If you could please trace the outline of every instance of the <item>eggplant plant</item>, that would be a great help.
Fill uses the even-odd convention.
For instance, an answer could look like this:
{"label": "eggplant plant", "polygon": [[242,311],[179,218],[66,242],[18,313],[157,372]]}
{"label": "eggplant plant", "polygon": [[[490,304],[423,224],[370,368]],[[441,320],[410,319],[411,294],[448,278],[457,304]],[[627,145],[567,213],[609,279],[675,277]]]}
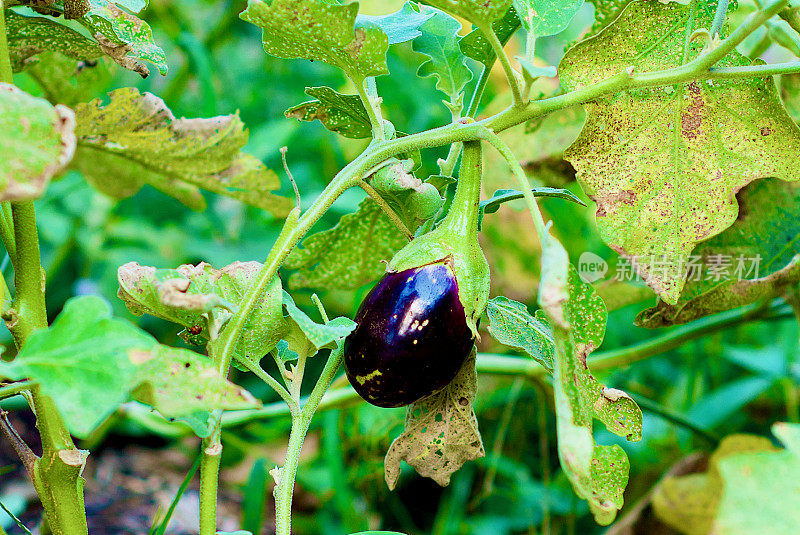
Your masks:
{"label": "eggplant plant", "polygon": [[[128,86],[89,102],[77,74],[100,60],[149,77],[151,66],[166,75],[168,62],[149,25],[134,14],[148,2],[93,0],[0,0],[0,235],[13,270],[13,285],[1,277],[2,316],[17,349],[0,363],[0,400],[21,395],[35,415],[43,451],[35,453],[0,410],[0,430],[26,469],[43,507],[41,533],[87,535],[83,471],[91,453],[75,446],[129,406],[145,407],[161,426],[189,429],[200,438],[198,534],[218,533],[217,498],[225,429],[277,413],[232,380],[234,367],[258,378],[280,397],[292,423],[283,463],[273,468],[276,534],[292,534],[292,503],[303,444],[316,413],[360,398],[380,407],[407,407],[405,428],[385,453],[385,480],[392,490],[400,479],[402,461],[443,486],[464,464],[486,455],[474,409],[479,373],[535,378],[552,389],[560,464],[565,478],[602,526],[613,522],[622,508],[631,463],[621,445],[597,443],[593,420],[627,442],[642,439],[643,412],[630,394],[599,382],[590,370],[614,370],[734,324],[790,315],[796,307],[800,268],[796,235],[752,217],[778,198],[781,222],[797,212],[800,130],[777,91],[778,76],[799,103],[800,85],[788,81],[800,72],[800,61],[764,63],[760,42],[800,43],[800,9],[788,0],[730,3],[726,0],[593,0],[596,22],[580,31],[556,68],[537,57],[536,41],[568,29],[585,0],[410,0],[396,13],[380,16],[359,13],[359,3],[335,0],[249,0],[239,18],[261,30],[263,50],[275,58],[321,62],[344,73],[350,95],[325,86],[305,88],[310,99],[286,110],[286,120],[314,121],[347,139],[364,140],[362,151],[338,171],[306,209],[282,150],[295,198],[281,196],[278,174],[244,150],[249,134],[238,115],[177,119],[161,97]],[[100,192],[117,200],[135,195],[145,184],[201,213],[211,193],[267,211],[284,224],[262,261],[149,267],[132,258],[118,269],[118,296],[132,313],[166,319],[193,350],[166,345],[125,319],[114,317],[107,301],[98,295],[75,296],[49,321],[34,202],[68,171],[75,171]],[[553,197],[547,213],[557,214],[559,203],[585,204],[573,191],[531,183],[529,169],[511,147],[515,138],[537,130],[548,117],[584,108],[581,130],[564,154],[586,196],[596,204],[595,221],[602,240],[634,267],[654,298],[655,306],[640,312],[636,322],[646,327],[687,326],[622,350],[593,355],[605,338],[608,309],[600,292],[559,241],[572,221],[547,220],[536,198]],[[489,264],[479,242],[482,220],[515,199],[523,199],[540,251],[538,310],[492,292]],[[392,74],[387,55],[408,42],[419,59],[417,77],[403,81],[426,91],[431,76],[452,121],[432,129],[407,133],[387,115],[378,85]],[[354,318],[329,317],[320,299],[313,313],[298,306],[292,294],[301,288],[354,289],[372,285]],[[713,268],[715,256],[739,254],[742,249],[768,258],[770,272],[728,280],[694,278],[692,268]],[[786,450],[755,440],[753,448],[781,467],[798,467],[799,426],[778,423],[774,430]],[[355,187],[366,195],[357,210],[329,229],[310,233],[338,198]],[[500,156],[513,183],[484,201],[484,159],[490,151]],[[725,492],[707,514],[708,528],[732,525],[741,496]],[[509,104],[484,115],[484,92],[494,72],[503,72]],[[737,487],[742,477],[718,455],[707,485]],[[773,528],[797,514],[790,506],[774,505],[768,516],[754,507],[746,514]],[[678,529],[688,529],[671,508],[662,486],[657,513]],[[421,160],[442,147],[437,174],[421,175]],[[490,337],[518,354],[500,355],[479,351]],[[40,85],[38,97],[14,84],[28,73]],[[779,487],[797,479],[775,467]],[[310,360],[322,359],[321,373],[309,378]],[[506,54],[519,41],[519,56]],[[754,459],[738,458],[749,470]]]}

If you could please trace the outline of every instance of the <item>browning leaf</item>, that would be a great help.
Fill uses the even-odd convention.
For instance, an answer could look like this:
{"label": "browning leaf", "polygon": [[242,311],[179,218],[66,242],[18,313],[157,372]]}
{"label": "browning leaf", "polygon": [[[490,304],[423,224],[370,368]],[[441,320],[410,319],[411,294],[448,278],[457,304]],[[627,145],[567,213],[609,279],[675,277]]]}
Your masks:
{"label": "browning leaf", "polygon": [[0,83],[0,201],[15,201],[35,199],[42,195],[51,178],[61,172],[71,159],[75,151],[74,114],[70,109],[60,105],[54,107],[43,99],[34,97],[10,84]]}
{"label": "browning leaf", "polygon": [[400,476],[400,463],[403,459],[421,475],[432,479],[442,486],[448,485],[452,474],[468,461],[483,457],[485,453],[473,407],[473,403],[477,389],[477,377],[475,369],[475,350],[467,360],[452,383],[439,392],[410,405],[407,410],[404,432],[393,441],[385,457],[385,479],[390,489],[394,489]]}

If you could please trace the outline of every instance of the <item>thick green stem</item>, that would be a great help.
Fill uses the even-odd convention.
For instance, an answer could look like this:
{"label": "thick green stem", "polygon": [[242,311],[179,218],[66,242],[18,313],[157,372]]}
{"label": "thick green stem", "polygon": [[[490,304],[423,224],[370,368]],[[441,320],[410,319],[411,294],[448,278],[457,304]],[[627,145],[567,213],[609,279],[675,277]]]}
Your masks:
{"label": "thick green stem", "polygon": [[360,80],[353,80],[354,84],[361,99],[365,107],[371,122],[373,139],[380,140],[384,140],[385,136],[382,117],[380,111],[380,100],[378,96],[374,78],[367,78]]}
{"label": "thick green stem", "polygon": [[211,436],[203,440],[202,446],[203,450],[200,471],[200,496],[199,535],[215,535],[217,531],[216,520],[216,508],[218,488],[218,479],[222,449],[220,438],[220,429],[218,425]]}
{"label": "thick green stem", "polygon": [[16,248],[15,281],[15,287],[16,293],[14,303],[16,318],[15,323],[9,326],[19,348],[35,329],[47,327],[47,320],[44,293],[44,274],[41,268],[38,238],[33,202],[29,201],[13,203],[12,209]]}
{"label": "thick green stem", "polygon": [[451,235],[473,240],[477,237],[480,198],[481,194],[481,180],[482,154],[480,141],[464,142],[460,178],[457,183],[456,191],[447,215],[438,228],[445,229]]}
{"label": "thick green stem", "polygon": [[291,535],[291,509],[294,486],[301,450],[312,419],[325,393],[333,379],[343,359],[343,350],[341,346],[332,351],[314,388],[308,398],[299,415],[292,418],[292,426],[284,464],[279,471],[280,475],[275,490],[276,512],[276,535]]}
{"label": "thick green stem", "polygon": [[711,28],[709,32],[712,37],[718,34],[722,35],[721,34],[722,27],[725,21],[728,9],[729,4],[729,0],[718,0],[717,8],[713,22]]}

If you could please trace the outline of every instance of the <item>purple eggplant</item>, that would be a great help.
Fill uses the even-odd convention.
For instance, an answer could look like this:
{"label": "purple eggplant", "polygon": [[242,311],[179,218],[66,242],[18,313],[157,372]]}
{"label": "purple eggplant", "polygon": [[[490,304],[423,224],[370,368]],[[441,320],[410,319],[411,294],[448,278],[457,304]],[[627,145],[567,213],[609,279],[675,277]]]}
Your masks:
{"label": "purple eggplant", "polygon": [[348,379],[359,395],[372,404],[383,407],[396,407],[410,404],[441,389],[451,382],[469,355],[474,342],[473,330],[468,326],[455,275],[446,261],[386,274],[365,299],[356,316],[357,327],[346,339],[344,349],[344,363]]}

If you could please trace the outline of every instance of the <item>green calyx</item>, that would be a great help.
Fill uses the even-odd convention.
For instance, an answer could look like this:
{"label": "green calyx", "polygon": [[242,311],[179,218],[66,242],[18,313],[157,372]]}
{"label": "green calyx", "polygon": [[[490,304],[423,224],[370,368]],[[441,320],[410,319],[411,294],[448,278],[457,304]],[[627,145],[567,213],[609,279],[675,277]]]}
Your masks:
{"label": "green calyx", "polygon": [[401,271],[440,262],[446,262],[455,274],[459,292],[459,297],[465,312],[467,323],[477,338],[477,322],[484,311],[489,297],[490,283],[489,267],[477,239],[482,169],[482,152],[480,142],[465,142],[463,151],[461,171],[454,199],[447,215],[434,230],[415,239],[395,254],[387,266],[387,271]]}

